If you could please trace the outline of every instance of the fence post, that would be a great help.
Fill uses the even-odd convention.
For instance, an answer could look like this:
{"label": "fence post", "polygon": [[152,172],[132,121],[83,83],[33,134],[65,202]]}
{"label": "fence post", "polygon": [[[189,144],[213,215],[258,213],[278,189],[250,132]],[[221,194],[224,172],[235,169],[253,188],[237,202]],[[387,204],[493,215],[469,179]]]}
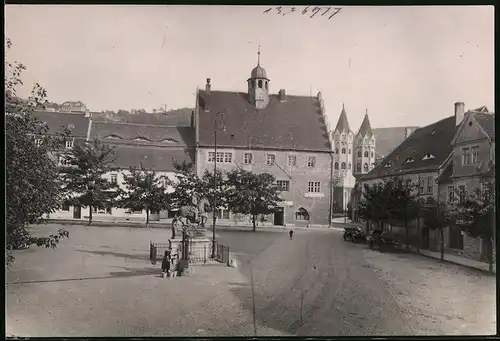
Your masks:
{"label": "fence post", "polygon": [[227,259],[226,257],[227,261],[227,266],[230,266],[230,261],[229,257],[230,259],[229,254],[230,256],[229,250],[229,246],[227,246]]}

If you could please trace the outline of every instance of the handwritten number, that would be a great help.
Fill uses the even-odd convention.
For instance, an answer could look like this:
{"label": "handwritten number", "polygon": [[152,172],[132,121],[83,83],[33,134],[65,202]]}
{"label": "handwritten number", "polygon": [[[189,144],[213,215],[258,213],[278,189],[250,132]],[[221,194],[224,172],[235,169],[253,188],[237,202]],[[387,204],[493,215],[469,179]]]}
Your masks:
{"label": "handwritten number", "polygon": [[332,7],[328,7],[325,12],[322,13],[321,16],[324,16],[331,8]]}
{"label": "handwritten number", "polygon": [[303,14],[307,13],[307,9],[311,6],[307,6],[302,12],[302,14]]}
{"label": "handwritten number", "polygon": [[264,13],[268,13],[273,9],[271,8],[268,9],[263,12]]}
{"label": "handwritten number", "polygon": [[278,12],[278,14],[281,14],[282,11],[281,10],[282,7],[277,7],[276,9]]}
{"label": "handwritten number", "polygon": [[311,11],[315,12],[309,17],[312,18],[320,11],[320,7],[316,7]]}
{"label": "handwritten number", "polygon": [[335,8],[336,11],[327,19],[330,19],[334,16],[339,12],[340,12],[341,8]]}

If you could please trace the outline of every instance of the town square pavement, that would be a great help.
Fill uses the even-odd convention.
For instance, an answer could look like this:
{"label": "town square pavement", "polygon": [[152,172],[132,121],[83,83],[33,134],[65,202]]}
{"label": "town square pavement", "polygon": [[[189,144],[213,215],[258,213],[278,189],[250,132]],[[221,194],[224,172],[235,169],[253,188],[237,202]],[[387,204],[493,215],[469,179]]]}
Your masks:
{"label": "town square pavement", "polygon": [[[291,241],[286,230],[259,229],[255,232],[225,229],[217,232],[219,242],[229,245],[232,258],[236,260],[237,269],[219,265],[195,265],[192,275],[170,279],[161,279],[159,265],[149,263],[149,241],[167,241],[171,231],[160,229],[105,227],[64,226],[70,233],[70,239],[62,241],[57,250],[34,248],[14,252],[17,260],[7,274],[7,305],[6,334],[17,336],[252,336],[309,335],[313,336],[380,335],[488,335],[496,333],[495,276],[412,254],[394,254],[368,250],[366,246],[343,241],[341,229],[297,229]],[[54,231],[61,226],[46,225],[34,227],[35,234]],[[255,330],[252,322],[255,311]]]}

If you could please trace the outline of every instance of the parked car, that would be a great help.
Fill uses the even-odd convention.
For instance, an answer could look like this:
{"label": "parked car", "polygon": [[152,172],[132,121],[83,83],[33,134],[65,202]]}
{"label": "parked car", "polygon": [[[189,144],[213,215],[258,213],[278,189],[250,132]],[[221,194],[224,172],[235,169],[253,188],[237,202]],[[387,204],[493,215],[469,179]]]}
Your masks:
{"label": "parked car", "polygon": [[379,248],[380,249],[385,249],[389,247],[394,247],[395,245],[395,241],[393,236],[392,233],[387,231],[383,232],[379,230],[374,230],[371,235],[368,239],[368,244],[371,249]]}
{"label": "parked car", "polygon": [[366,236],[364,232],[361,228],[357,227],[348,227],[344,228],[344,233],[343,237],[344,241],[348,241],[349,240],[354,243],[355,242],[366,242]]}

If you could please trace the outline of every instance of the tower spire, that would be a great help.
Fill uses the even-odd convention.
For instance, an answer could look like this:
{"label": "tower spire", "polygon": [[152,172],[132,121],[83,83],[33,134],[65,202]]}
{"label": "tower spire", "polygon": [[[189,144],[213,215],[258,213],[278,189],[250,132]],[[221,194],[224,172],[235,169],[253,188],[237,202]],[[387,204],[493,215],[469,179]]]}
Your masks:
{"label": "tower spire", "polygon": [[260,45],[258,45],[258,66],[260,66]]}

